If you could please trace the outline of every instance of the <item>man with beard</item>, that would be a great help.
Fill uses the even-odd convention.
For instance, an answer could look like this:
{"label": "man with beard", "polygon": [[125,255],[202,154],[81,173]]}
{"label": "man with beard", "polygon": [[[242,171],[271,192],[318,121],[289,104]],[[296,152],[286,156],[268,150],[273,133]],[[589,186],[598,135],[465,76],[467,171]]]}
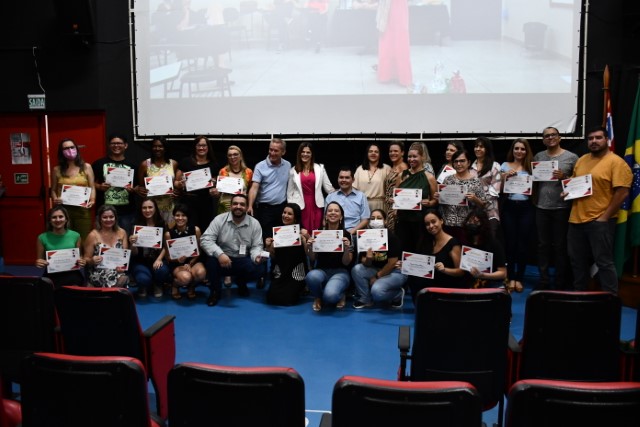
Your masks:
{"label": "man with beard", "polygon": [[[574,276],[574,289],[578,291],[586,290],[589,277],[589,268],[593,259],[598,269],[599,279],[602,290],[616,294],[618,290],[618,282],[613,256],[613,241],[618,211],[629,192],[632,181],[632,173],[626,162],[620,157],[609,150],[606,130],[602,127],[597,127],[587,132],[587,142],[589,153],[584,155],[576,162],[572,177],[580,177],[590,174],[592,178],[592,195],[574,199],[569,220],[569,226],[567,239],[569,256]],[[564,191],[561,196],[567,196]]]}
{"label": "man with beard", "polygon": [[263,260],[261,255],[263,250],[262,237],[262,230],[259,222],[247,214],[248,199],[244,194],[236,194],[231,200],[230,211],[216,216],[201,237],[201,247],[208,254],[207,268],[209,281],[211,289],[206,305],[212,306],[216,305],[220,299],[221,281],[222,276],[235,276],[239,295],[244,297],[249,296],[248,281],[257,279],[260,274],[259,266]]}

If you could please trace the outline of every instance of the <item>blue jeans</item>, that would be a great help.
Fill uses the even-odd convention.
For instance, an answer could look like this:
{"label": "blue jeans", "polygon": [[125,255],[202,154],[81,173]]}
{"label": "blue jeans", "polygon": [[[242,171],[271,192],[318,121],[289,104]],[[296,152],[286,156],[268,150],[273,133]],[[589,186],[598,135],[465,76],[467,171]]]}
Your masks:
{"label": "blue jeans", "polygon": [[231,257],[231,268],[222,268],[217,258],[209,255],[206,264],[206,268],[210,286],[212,291],[221,291],[221,276],[235,276],[237,285],[247,284],[247,282],[255,280],[261,276],[262,268],[262,264],[257,264],[252,260],[250,256],[233,258],[235,257]]}
{"label": "blue jeans", "polygon": [[569,256],[574,274],[574,289],[578,291],[586,291],[589,278],[589,271],[592,259],[597,265],[600,285],[603,291],[607,291],[617,294],[618,288],[618,279],[613,257],[613,241],[616,223],[615,217],[607,222],[593,221],[581,224],[569,224],[567,240]]}
{"label": "blue jeans", "polygon": [[140,289],[150,289],[152,285],[162,286],[165,283],[171,283],[171,271],[167,264],[163,263],[160,269],[154,271],[153,267],[142,263],[133,263],[132,274],[136,283]]}
{"label": "blue jeans", "polygon": [[[546,289],[550,288],[558,290],[569,289],[572,287],[570,281],[569,262],[567,252],[567,237],[568,221],[570,214],[570,209],[542,209],[538,208],[536,211],[536,225],[538,237],[538,265],[540,272],[540,278],[539,289]],[[552,259],[556,269],[555,284],[552,288],[551,283],[549,269]]]}
{"label": "blue jeans", "polygon": [[352,268],[351,275],[354,281],[357,292],[357,300],[364,304],[368,304],[372,302],[390,302],[401,297],[403,292],[399,291],[407,280],[406,276],[395,270],[390,274],[377,279],[372,286],[369,286],[370,280],[380,269],[373,267],[368,267],[363,264],[357,264]]}
{"label": "blue jeans", "polygon": [[336,304],[342,297],[350,282],[349,274],[346,268],[338,268],[336,269],[315,269],[310,271],[306,276],[306,282],[311,294],[316,298],[322,298],[323,301],[330,304]]}

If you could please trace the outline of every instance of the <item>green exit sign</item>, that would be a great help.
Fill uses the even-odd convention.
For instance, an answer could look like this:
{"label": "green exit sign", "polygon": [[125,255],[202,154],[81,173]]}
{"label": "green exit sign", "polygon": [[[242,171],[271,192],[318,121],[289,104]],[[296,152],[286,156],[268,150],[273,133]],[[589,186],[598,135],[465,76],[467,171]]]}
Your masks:
{"label": "green exit sign", "polygon": [[28,95],[28,105],[30,110],[43,110],[46,108],[45,95],[46,94],[38,94],[34,95]]}
{"label": "green exit sign", "polygon": [[29,182],[29,174],[27,173],[14,173],[14,183],[17,184],[28,184]]}

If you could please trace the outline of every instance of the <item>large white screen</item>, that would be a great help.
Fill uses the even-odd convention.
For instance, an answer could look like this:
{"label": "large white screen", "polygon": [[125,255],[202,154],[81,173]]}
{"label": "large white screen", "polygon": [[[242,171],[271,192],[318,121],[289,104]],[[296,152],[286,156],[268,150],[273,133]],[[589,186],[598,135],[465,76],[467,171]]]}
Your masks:
{"label": "large white screen", "polygon": [[577,110],[580,10],[580,0],[450,0],[441,2],[396,0],[320,0],[312,1],[138,0],[134,8],[136,101],[138,134],[261,134],[284,133],[320,134],[369,133],[534,133],[551,124],[566,133],[574,130]]}

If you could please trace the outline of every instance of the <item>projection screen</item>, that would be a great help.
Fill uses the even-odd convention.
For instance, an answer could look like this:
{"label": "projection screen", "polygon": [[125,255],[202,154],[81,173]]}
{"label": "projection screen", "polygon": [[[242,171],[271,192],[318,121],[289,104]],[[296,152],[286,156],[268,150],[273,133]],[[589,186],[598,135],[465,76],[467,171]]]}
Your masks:
{"label": "projection screen", "polygon": [[135,72],[134,77],[137,135],[249,134],[298,133],[306,134],[397,133],[534,133],[551,124],[566,133],[574,130],[578,108],[581,0],[455,0],[433,1],[383,0],[323,0],[303,1],[281,0],[236,1],[226,0],[136,0],[133,8]]}

